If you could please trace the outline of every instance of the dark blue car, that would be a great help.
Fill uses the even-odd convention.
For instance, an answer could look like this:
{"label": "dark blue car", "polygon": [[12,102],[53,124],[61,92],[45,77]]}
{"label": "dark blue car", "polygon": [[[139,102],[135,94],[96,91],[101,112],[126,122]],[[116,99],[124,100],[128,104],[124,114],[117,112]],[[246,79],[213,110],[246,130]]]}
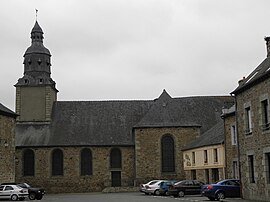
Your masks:
{"label": "dark blue car", "polygon": [[235,179],[226,179],[228,180],[223,180],[215,184],[211,184],[205,185],[202,187],[201,193],[202,195],[207,197],[212,201],[214,201],[216,199],[218,200],[233,197],[240,197],[240,181]]}
{"label": "dark blue car", "polygon": [[168,181],[164,181],[160,183],[159,195],[168,195],[168,191],[169,187],[174,186],[172,185],[178,181],[174,180],[166,180]]}

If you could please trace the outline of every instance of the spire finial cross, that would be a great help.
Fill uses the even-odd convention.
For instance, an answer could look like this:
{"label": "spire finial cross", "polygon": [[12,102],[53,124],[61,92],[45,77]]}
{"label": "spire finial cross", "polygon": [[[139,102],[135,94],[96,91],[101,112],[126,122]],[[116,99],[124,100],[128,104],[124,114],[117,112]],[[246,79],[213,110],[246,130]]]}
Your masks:
{"label": "spire finial cross", "polygon": [[35,9],[36,15],[36,20],[37,22],[37,17],[38,9]]}

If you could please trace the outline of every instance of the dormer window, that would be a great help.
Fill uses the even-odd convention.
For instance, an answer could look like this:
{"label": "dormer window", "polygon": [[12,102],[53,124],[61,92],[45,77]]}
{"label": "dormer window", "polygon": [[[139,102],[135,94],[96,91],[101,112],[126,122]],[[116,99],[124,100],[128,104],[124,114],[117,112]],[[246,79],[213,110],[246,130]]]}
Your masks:
{"label": "dormer window", "polygon": [[24,81],[25,84],[28,84],[29,82],[28,78],[27,80],[26,78]]}
{"label": "dormer window", "polygon": [[40,65],[42,61],[41,60],[39,57],[38,62],[39,66]]}
{"label": "dormer window", "polygon": [[39,80],[40,85],[41,84],[43,83],[43,79],[41,77]]}
{"label": "dormer window", "polygon": [[32,62],[30,58],[29,57],[28,61],[29,66]]}

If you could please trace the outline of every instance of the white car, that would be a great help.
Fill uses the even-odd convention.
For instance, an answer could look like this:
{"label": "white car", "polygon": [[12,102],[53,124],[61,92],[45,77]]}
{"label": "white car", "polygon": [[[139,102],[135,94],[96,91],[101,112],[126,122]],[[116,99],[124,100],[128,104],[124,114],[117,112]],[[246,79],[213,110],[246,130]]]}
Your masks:
{"label": "white car", "polygon": [[28,198],[28,190],[24,188],[22,188],[16,185],[1,185],[0,188],[0,199],[9,199],[13,201],[20,200],[24,200],[27,196]]}
{"label": "white car", "polygon": [[144,184],[140,184],[140,192],[142,192],[146,194],[150,194],[147,192],[146,191],[146,186],[152,185],[158,182],[163,181],[161,180],[151,180],[153,181],[149,181],[149,182]]}
{"label": "white car", "polygon": [[163,180],[156,180],[158,181],[145,185],[145,194],[147,194],[160,195],[160,186],[161,182],[165,181]]}

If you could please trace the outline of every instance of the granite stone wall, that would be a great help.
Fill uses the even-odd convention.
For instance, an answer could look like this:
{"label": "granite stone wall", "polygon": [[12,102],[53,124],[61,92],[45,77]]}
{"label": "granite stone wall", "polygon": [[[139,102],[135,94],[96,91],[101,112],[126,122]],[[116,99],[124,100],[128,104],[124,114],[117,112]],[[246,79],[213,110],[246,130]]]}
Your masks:
{"label": "granite stone wall", "polygon": [[[48,193],[81,192],[86,192],[101,191],[106,187],[111,187],[111,171],[113,171],[110,167],[110,152],[113,147],[69,147],[49,148],[44,147],[42,148],[31,148],[34,152],[35,156],[35,176],[23,176],[23,151],[30,148],[19,148],[16,151],[16,173],[16,182],[27,182],[34,186],[44,187]],[[121,182],[122,186],[133,186],[134,180],[134,147],[115,147],[121,149],[122,161],[122,168],[117,170],[121,172]],[[83,148],[90,148],[92,153],[93,174],[88,176],[80,176],[80,153]],[[61,149],[63,152],[63,160],[64,172],[63,176],[51,176],[51,154],[54,149]]]}
{"label": "granite stone wall", "polygon": [[[181,150],[185,145],[195,139],[199,134],[199,128],[195,127],[172,127],[168,128],[144,128],[135,130],[135,149],[136,181],[137,184],[146,182],[153,179],[173,179],[180,180],[185,179],[185,174],[183,166],[183,153]],[[175,172],[171,173],[163,173],[161,170],[161,140],[162,136],[168,134],[172,136],[174,140],[175,166]]]}
{"label": "granite stone wall", "polygon": [[14,182],[15,180],[15,166],[14,162],[15,150],[15,139],[14,141],[15,135],[15,118],[10,117],[2,115],[0,115],[0,166],[1,170],[0,175],[0,184],[4,182]]}
{"label": "granite stone wall", "polygon": [[[236,95],[237,105],[237,117],[239,142],[240,160],[241,179],[242,187],[242,193],[244,198],[254,200],[261,200],[270,201],[270,185],[268,180],[269,174],[269,168],[268,161],[265,154],[270,152],[270,130],[263,130],[262,127],[263,120],[262,111],[262,106],[261,102],[266,99],[269,106],[270,90],[270,81],[269,79],[251,87],[243,92]],[[246,130],[246,121],[245,108],[250,106],[251,114],[252,132],[247,134]],[[255,182],[251,182],[251,175],[249,167],[248,159],[248,155],[253,155],[254,159],[254,174]],[[270,115],[268,107],[268,117]]]}

